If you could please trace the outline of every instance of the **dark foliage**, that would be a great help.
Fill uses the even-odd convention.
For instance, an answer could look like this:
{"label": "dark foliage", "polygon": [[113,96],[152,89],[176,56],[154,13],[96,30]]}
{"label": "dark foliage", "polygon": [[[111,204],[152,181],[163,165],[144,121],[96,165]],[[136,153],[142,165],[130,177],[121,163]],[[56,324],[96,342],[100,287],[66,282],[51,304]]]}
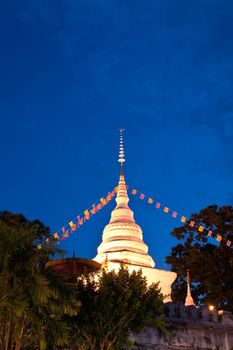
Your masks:
{"label": "dark foliage", "polygon": [[[193,214],[190,219],[199,224],[194,228],[190,227],[189,221],[183,226],[173,230],[172,235],[182,242],[172,248],[171,255],[166,257],[166,262],[172,265],[172,271],[176,272],[178,276],[173,286],[172,292],[174,301],[179,302],[184,302],[186,291],[186,272],[188,268],[191,273],[192,287],[192,294],[196,302],[200,304],[213,304],[218,308],[233,311],[233,246],[230,247],[226,246],[227,239],[233,241],[233,207],[229,206],[224,206],[220,207],[213,205],[200,211],[200,214]],[[211,230],[215,239],[219,233],[223,237],[220,243],[207,235],[205,231],[200,233],[197,229],[198,225],[202,225],[207,230]]]}
{"label": "dark foliage", "polygon": [[[21,214],[14,215],[8,212],[1,212],[0,217],[0,324],[0,348],[6,350],[56,349],[57,345],[63,347],[69,343],[70,332],[68,324],[65,320],[65,315],[72,316],[77,313],[79,305],[75,296],[74,287],[70,287],[57,277],[54,273],[45,270],[45,263],[50,257],[62,253],[57,248],[53,237],[50,233],[48,228],[44,226],[41,222],[37,220],[30,222]],[[42,244],[41,249],[38,249],[38,244]],[[50,240],[46,243],[46,239]]]}
{"label": "dark foliage", "polygon": [[157,327],[161,330],[165,330],[165,323],[163,317],[163,308],[162,297],[157,285],[147,286],[146,280],[142,276],[141,272],[133,272],[131,275],[128,270],[122,267],[117,274],[112,271],[108,273],[104,271],[98,280],[90,276],[79,280],[77,287],[78,296],[81,302],[81,308],[79,314],[75,317],[74,322],[77,328],[76,335],[77,333],[76,345],[78,350],[116,350],[121,349],[127,342],[128,336],[130,332],[139,332],[145,325],[149,323]]}

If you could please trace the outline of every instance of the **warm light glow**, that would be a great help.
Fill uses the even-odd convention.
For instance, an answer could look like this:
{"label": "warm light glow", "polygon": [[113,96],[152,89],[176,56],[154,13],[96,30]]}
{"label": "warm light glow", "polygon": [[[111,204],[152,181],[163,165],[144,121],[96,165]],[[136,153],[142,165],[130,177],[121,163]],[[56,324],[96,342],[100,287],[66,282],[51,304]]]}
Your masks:
{"label": "warm light glow", "polygon": [[224,312],[223,310],[219,310],[218,313],[219,316],[222,316]]}
{"label": "warm light glow", "polygon": [[214,310],[214,306],[213,305],[209,305],[209,310],[212,311]]}

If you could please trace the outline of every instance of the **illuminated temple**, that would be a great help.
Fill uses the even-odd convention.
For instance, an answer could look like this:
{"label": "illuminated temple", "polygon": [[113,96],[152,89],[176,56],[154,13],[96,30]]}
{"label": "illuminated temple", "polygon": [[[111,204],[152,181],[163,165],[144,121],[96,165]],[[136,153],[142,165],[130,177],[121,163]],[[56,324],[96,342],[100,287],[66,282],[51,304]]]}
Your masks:
{"label": "illuminated temple", "polygon": [[108,270],[118,270],[121,264],[127,265],[130,272],[131,271],[136,270],[137,271],[141,269],[144,276],[146,277],[148,284],[156,283],[159,282],[159,286],[164,297],[164,301],[170,301],[171,289],[171,285],[174,281],[176,277],[176,273],[155,268],[155,262],[148,252],[148,247],[144,242],[141,228],[135,221],[133,211],[128,207],[129,198],[127,192],[127,188],[122,167],[124,160],[124,151],[122,133],[123,130],[121,128],[120,145],[119,162],[121,166],[120,172],[120,176],[116,198],[116,208],[112,211],[109,224],[104,229],[102,237],[102,241],[97,250],[98,253],[94,260],[103,265],[107,263]]}

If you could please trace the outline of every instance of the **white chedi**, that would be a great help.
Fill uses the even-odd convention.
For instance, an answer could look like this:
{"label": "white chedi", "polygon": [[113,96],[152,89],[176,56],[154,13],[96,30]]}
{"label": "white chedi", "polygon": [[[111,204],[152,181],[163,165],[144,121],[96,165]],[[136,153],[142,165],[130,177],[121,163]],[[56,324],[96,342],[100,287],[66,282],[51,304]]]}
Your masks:
{"label": "white chedi", "polygon": [[124,176],[121,170],[116,199],[117,204],[115,208],[112,212],[110,222],[104,229],[102,237],[102,241],[97,250],[98,253],[94,260],[104,265],[106,258],[106,253],[108,257],[108,270],[119,270],[121,264],[127,264],[129,270],[131,271],[136,270],[137,271],[141,269],[143,274],[147,279],[148,284],[160,282],[159,285],[164,296],[164,301],[170,301],[171,286],[177,275],[173,272],[153,268],[155,267],[155,263],[151,256],[148,253],[148,246],[143,241],[142,229],[135,223],[133,211],[128,206],[129,199]]}

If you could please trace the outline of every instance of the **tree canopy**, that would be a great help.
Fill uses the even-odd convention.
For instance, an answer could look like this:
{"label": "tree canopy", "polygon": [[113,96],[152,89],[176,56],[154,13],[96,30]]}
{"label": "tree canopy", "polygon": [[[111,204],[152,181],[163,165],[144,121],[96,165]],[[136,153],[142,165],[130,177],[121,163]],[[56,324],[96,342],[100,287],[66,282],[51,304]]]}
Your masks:
{"label": "tree canopy", "polygon": [[77,284],[67,283],[70,276],[58,275],[54,270],[45,268],[46,263],[50,258],[64,253],[57,248],[57,242],[50,233],[49,229],[38,220],[30,221],[20,214],[15,215],[9,212],[0,212],[0,348],[4,350],[43,350],[47,349],[56,350],[60,349],[95,350],[119,350],[126,344],[130,332],[138,332],[148,323],[162,330],[166,329],[163,317],[163,298],[157,285],[147,286],[146,280],[140,271],[130,274],[128,270],[122,267],[118,273],[102,271],[99,276],[91,275],[80,277]]}
{"label": "tree canopy", "polygon": [[161,330],[165,330],[165,323],[163,317],[163,300],[157,285],[152,285],[148,287],[145,279],[140,271],[130,274],[127,268],[121,267],[118,273],[111,271],[109,272],[103,271],[98,280],[94,276],[90,276],[83,278],[78,281],[77,288],[78,296],[81,302],[81,306],[80,311],[74,319],[74,323],[76,326],[76,348],[80,350],[121,350],[126,343],[130,332],[139,332],[147,323],[155,326]]}
{"label": "tree canopy", "polygon": [[[233,207],[229,206],[222,206],[212,205],[200,211],[198,214],[193,214],[187,222],[182,226],[173,230],[171,234],[181,242],[173,247],[170,255],[166,257],[166,262],[171,264],[172,270],[178,274],[177,278],[173,285],[172,292],[173,300],[177,302],[184,302],[186,291],[186,272],[189,268],[191,275],[191,288],[193,297],[196,302],[200,304],[212,304],[221,309],[233,311],[233,246],[229,247],[226,244],[227,240],[233,241]],[[200,224],[207,230],[211,230],[215,238],[220,234],[223,239],[219,242],[207,236],[206,231],[200,232],[196,229]],[[195,228],[189,225],[190,219],[196,223]]]}
{"label": "tree canopy", "polygon": [[[53,273],[45,270],[45,264],[51,256],[63,253],[56,247],[55,240],[48,230],[39,220],[29,221],[21,214],[14,215],[8,212],[1,212],[0,217],[0,324],[0,348],[4,350],[37,349],[55,349],[57,345],[63,347],[69,343],[69,328],[64,315],[72,316],[77,313],[79,305],[74,292],[74,287],[69,286],[60,279]],[[38,249],[38,244],[41,244],[41,249]]]}

